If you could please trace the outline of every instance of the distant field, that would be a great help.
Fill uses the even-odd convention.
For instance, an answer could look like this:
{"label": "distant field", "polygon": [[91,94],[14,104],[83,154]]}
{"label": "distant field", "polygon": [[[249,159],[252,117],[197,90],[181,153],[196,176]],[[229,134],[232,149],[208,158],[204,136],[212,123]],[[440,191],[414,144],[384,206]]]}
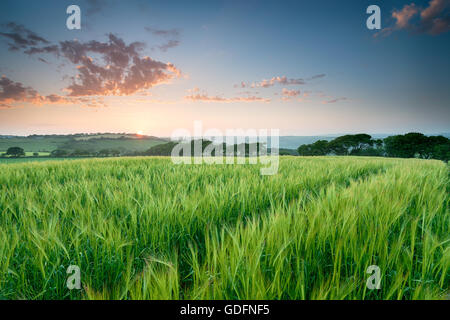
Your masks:
{"label": "distant field", "polygon": [[75,157],[71,158],[70,157],[60,158],[43,157],[39,158],[33,157],[22,157],[20,158],[0,158],[0,164],[11,164],[29,162],[36,162],[55,161],[59,161],[80,159],[79,157]]}
{"label": "distant field", "polygon": [[[34,152],[25,152],[25,156],[28,157],[34,156],[35,153],[37,153],[39,157],[40,156],[49,156],[50,154],[50,152],[38,152],[34,151]],[[0,150],[0,154],[6,153],[7,150]]]}
{"label": "distant field", "polygon": [[[41,162],[0,165],[0,298],[9,299],[444,299],[450,292],[450,255],[449,168],[443,162],[431,160],[342,157],[281,157],[279,173],[272,176],[260,176],[260,165],[173,165],[169,157],[129,158],[75,160],[67,162]],[[81,271],[82,289],[69,291],[66,287],[68,265],[78,265]],[[381,270],[381,290],[368,290],[366,268],[376,264]]]}
{"label": "distant field", "polygon": [[6,150],[10,147],[22,147],[27,153],[40,152],[46,152],[48,153],[57,149],[64,149],[68,151],[83,150],[92,152],[95,151],[97,152],[103,149],[114,149],[122,151],[145,151],[156,145],[167,142],[167,140],[153,137],[119,134],[101,134],[101,135],[73,136],[39,136],[0,138],[0,150]]}
{"label": "distant field", "polygon": [[70,139],[66,137],[51,137],[49,136],[44,138],[19,137],[7,138],[0,138],[0,150],[6,150],[11,147],[19,147],[23,148],[27,152],[37,152],[41,151],[50,152],[56,149],[61,145],[69,141]]}

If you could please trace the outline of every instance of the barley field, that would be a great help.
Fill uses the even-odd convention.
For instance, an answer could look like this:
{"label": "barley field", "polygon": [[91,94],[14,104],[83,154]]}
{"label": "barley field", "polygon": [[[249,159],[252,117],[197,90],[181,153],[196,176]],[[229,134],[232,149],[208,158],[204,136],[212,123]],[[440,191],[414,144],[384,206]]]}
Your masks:
{"label": "barley field", "polygon": [[[0,164],[0,299],[448,299],[450,283],[450,257],[449,168],[444,162],[431,160],[342,157],[281,157],[278,175],[260,176],[260,165],[174,165],[169,158],[129,158],[97,159]],[[66,287],[68,265],[76,265],[80,267],[82,288],[71,290]],[[381,272],[380,290],[370,290],[366,285],[369,265],[377,265]]]}

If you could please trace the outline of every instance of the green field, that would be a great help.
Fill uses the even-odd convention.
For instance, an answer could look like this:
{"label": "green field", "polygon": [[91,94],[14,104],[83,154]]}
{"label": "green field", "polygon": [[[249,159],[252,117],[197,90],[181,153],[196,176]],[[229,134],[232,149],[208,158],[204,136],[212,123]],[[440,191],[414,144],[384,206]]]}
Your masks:
{"label": "green field", "polygon": [[77,135],[32,136],[22,137],[17,136],[6,138],[0,136],[0,149],[5,151],[11,147],[19,147],[25,150],[29,155],[35,152],[48,153],[57,149],[63,149],[68,151],[83,150],[92,152],[104,149],[114,149],[131,152],[136,151],[145,151],[154,146],[159,144],[166,143],[168,140],[149,136],[138,136],[131,134],[109,134],[85,135],[79,134]]}
{"label": "green field", "polygon": [[11,164],[29,162],[35,162],[54,161],[58,161],[71,160],[80,159],[80,157],[69,157],[61,158],[41,157],[25,157],[13,158],[15,157],[7,158],[1,158],[0,156],[0,164]]}
{"label": "green field", "polygon": [[[56,162],[35,162],[0,165],[0,298],[7,299],[445,299],[450,293],[450,257],[449,168],[444,162],[432,160],[342,157],[281,157],[278,175],[260,176],[259,165],[172,165],[170,158],[141,158],[91,159]],[[66,286],[68,265],[80,266],[82,290],[68,290]],[[370,290],[365,286],[369,275],[366,270],[369,265],[377,265],[381,271],[381,290]]]}

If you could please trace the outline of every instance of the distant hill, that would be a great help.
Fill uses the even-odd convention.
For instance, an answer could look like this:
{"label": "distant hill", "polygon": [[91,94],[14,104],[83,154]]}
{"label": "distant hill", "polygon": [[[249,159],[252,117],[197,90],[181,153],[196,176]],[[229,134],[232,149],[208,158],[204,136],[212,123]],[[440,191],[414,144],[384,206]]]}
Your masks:
{"label": "distant hill", "polygon": [[160,144],[165,143],[169,140],[152,136],[132,134],[100,133],[102,134],[84,134],[62,135],[33,135],[25,137],[17,136],[0,136],[0,152],[5,151],[10,147],[20,147],[29,152],[50,152],[60,148],[68,151],[80,150],[87,151],[99,151],[103,149],[113,149],[125,152],[145,151],[154,146]]}

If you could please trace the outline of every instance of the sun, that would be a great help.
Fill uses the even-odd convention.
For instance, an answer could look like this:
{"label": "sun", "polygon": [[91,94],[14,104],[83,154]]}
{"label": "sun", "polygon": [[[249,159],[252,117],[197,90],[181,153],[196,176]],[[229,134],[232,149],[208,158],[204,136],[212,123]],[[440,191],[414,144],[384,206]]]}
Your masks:
{"label": "sun", "polygon": [[141,130],[140,130],[136,133],[139,135],[143,135],[143,131]]}

